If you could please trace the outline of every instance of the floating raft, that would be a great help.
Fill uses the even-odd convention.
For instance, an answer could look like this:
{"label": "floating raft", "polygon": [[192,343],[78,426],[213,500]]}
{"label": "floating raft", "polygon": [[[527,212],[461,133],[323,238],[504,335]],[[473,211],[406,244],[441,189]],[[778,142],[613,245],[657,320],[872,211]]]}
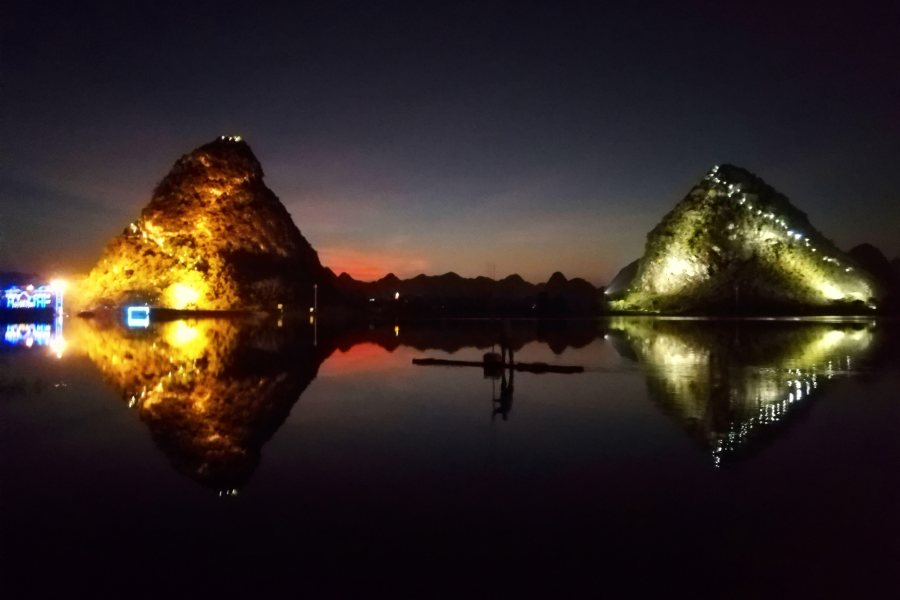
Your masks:
{"label": "floating raft", "polygon": [[[551,365],[544,363],[514,363],[504,366],[519,372],[540,373],[550,373],[571,374],[584,372],[584,367],[580,366],[561,366]],[[464,361],[440,359],[426,358],[418,359],[414,358],[411,362],[415,365],[424,366],[444,366],[467,367],[478,367],[488,369],[500,369],[504,367],[502,363],[491,361]]]}

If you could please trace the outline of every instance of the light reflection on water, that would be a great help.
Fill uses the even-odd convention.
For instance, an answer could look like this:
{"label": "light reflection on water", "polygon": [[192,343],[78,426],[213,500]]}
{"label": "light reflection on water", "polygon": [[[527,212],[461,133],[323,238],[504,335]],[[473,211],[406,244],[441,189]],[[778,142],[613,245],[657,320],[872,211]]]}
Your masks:
{"label": "light reflection on water", "polygon": [[[421,555],[461,561],[469,540],[487,534],[486,547],[540,554],[542,546],[568,546],[575,531],[638,553],[679,538],[688,522],[697,529],[681,542],[712,548],[723,527],[740,529],[732,510],[751,520],[777,496],[799,506],[833,483],[835,464],[845,464],[844,478],[870,459],[873,427],[890,429],[893,387],[870,387],[895,371],[898,339],[893,324],[868,320],[715,321],[690,319],[618,318],[587,322],[514,321],[505,337],[518,362],[585,367],[582,374],[538,374],[472,367],[414,366],[411,359],[426,357],[472,362],[501,347],[502,326],[484,321],[376,323],[365,327],[249,320],[196,320],[155,323],[145,330],[72,319],[66,326],[67,351],[63,358],[7,351],[0,364],[5,430],[18,470],[4,467],[4,479],[25,493],[12,503],[17,514],[40,516],[54,527],[66,526],[55,489],[70,489],[68,504],[83,523],[103,522],[111,505],[160,521],[164,546],[201,522],[208,537],[223,526],[231,531],[239,548],[279,548],[279,556],[263,553],[272,564],[293,555],[277,541],[282,534],[305,540],[323,552],[322,566],[375,529],[388,527],[403,539],[417,539],[441,523],[444,542],[420,546]],[[900,452],[892,446],[869,482],[885,507],[900,496],[884,486]],[[734,544],[768,544],[753,531],[736,536]],[[881,404],[857,402],[863,385]],[[773,536],[784,524],[775,520],[759,531]],[[686,569],[693,564],[686,557],[663,568]],[[24,545],[29,529],[13,529],[13,537]],[[203,552],[219,557],[217,545],[198,544]],[[561,554],[574,564],[592,555]],[[215,517],[222,504],[230,506],[227,519]],[[793,470],[810,479],[823,482],[800,484]],[[371,560],[384,549],[373,540]],[[243,558],[258,569],[267,568],[248,555]],[[387,552],[385,560],[411,559]],[[856,419],[868,427],[844,428]],[[58,447],[52,455],[42,450],[49,443]],[[815,552],[801,543],[795,551]]]}
{"label": "light reflection on water", "polygon": [[610,321],[611,334],[625,338],[645,368],[651,395],[666,413],[673,415],[683,429],[709,449],[716,467],[725,459],[738,456],[753,448],[753,439],[775,431],[780,422],[790,418],[790,414],[815,397],[819,388],[834,379],[852,374],[851,366],[864,361],[872,343],[875,323],[870,321],[831,323],[816,321],[748,321],[720,322],[705,320],[686,320],[615,318]]}
{"label": "light reflection on water", "polygon": [[[462,330],[410,324],[401,338],[398,327],[349,328],[321,335],[314,343],[311,328],[299,324],[285,329],[264,321],[207,319],[156,323],[148,332],[76,320],[69,331],[74,346],[99,368],[106,382],[140,417],[177,470],[216,490],[233,490],[245,486],[259,462],[262,446],[275,434],[309,384],[316,378],[362,377],[388,383],[425,374],[422,367],[411,366],[411,358],[425,355],[479,362],[484,351],[498,348],[502,328],[490,322],[471,322]],[[650,397],[662,412],[673,417],[681,430],[710,452],[714,466],[752,453],[756,441],[776,437],[793,413],[815,399],[821,386],[853,374],[853,365],[865,364],[877,325],[872,321],[724,321],[617,317],[600,323],[566,324],[540,332],[527,322],[518,323],[511,342],[519,363],[577,364],[595,372],[627,370],[630,363],[639,365],[645,375]],[[443,367],[445,374],[469,386],[483,378],[491,381],[491,415],[508,420],[516,393],[515,374],[507,369],[484,371]],[[543,375],[561,386],[592,384],[589,374],[559,375]],[[531,396],[532,383],[519,374],[519,393]]]}

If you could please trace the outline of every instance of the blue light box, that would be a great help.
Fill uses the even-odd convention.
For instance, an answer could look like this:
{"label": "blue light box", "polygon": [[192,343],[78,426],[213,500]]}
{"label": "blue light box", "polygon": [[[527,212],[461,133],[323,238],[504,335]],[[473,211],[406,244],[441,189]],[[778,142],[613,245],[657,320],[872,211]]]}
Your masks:
{"label": "blue light box", "polygon": [[126,325],[131,328],[145,328],[149,326],[150,322],[150,308],[145,306],[129,306],[126,310]]}

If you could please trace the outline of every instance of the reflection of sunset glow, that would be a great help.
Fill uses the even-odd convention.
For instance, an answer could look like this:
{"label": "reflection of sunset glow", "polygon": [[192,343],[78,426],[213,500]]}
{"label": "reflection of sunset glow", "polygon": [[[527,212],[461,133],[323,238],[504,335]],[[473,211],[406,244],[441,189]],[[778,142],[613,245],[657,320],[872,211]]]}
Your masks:
{"label": "reflection of sunset glow", "polygon": [[344,352],[340,351],[333,353],[322,365],[319,370],[319,376],[324,377],[376,372],[397,369],[402,369],[408,366],[413,355],[412,350],[404,347],[399,348],[392,353],[381,346],[374,343],[362,343],[356,345]]}

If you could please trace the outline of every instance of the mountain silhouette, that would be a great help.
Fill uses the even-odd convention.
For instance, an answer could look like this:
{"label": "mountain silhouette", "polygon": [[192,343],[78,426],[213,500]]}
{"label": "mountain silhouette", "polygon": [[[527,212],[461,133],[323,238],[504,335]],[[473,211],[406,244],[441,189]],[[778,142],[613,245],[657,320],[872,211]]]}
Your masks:
{"label": "mountain silhouette", "polygon": [[546,283],[531,284],[515,273],[498,281],[487,277],[464,278],[453,271],[444,274],[432,276],[421,274],[403,281],[391,273],[373,282],[358,281],[345,273],[331,279],[338,293],[343,295],[344,301],[361,309],[371,309],[382,313],[396,315],[487,316],[550,317],[593,315],[601,309],[601,291],[585,280],[578,278],[569,280],[560,272],[554,273]]}

